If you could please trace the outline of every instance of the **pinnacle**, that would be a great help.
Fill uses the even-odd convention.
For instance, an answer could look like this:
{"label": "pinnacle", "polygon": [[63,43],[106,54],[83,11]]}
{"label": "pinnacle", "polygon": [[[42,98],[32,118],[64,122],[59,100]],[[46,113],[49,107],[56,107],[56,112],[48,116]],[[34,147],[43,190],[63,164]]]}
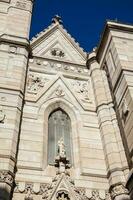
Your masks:
{"label": "pinnacle", "polygon": [[53,19],[52,18],[52,23],[55,23],[62,24],[62,21],[60,16],[59,15],[55,15]]}

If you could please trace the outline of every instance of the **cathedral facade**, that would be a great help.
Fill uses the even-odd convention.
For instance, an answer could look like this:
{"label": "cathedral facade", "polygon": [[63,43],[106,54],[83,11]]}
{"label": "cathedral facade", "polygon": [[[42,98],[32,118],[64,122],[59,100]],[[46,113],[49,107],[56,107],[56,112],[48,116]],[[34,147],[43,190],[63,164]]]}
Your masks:
{"label": "cathedral facade", "polygon": [[107,21],[101,39],[97,48],[93,49],[91,53],[86,53],[66,30],[63,25],[60,16],[55,16],[52,20],[51,25],[29,41],[29,33],[32,14],[33,0],[0,0],[0,200],[77,200],[133,200],[133,136],[133,26],[121,23],[111,21]]}

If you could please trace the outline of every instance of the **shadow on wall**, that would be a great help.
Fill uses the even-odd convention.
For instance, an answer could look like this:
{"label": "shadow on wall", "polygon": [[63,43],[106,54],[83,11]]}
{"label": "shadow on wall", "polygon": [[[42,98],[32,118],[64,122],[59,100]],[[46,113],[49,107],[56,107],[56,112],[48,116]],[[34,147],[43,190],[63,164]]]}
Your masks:
{"label": "shadow on wall", "polygon": [[[4,185],[2,186],[2,184],[0,184],[0,200],[11,200],[12,198],[10,197],[10,193],[9,193],[8,189],[5,188]],[[4,188],[3,187],[4,187]]]}

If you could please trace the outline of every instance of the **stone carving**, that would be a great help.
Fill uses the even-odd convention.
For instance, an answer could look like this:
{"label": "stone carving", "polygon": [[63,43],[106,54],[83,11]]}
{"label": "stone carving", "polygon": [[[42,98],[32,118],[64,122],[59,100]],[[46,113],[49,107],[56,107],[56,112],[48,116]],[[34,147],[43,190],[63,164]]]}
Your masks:
{"label": "stone carving", "polygon": [[[39,59],[33,59],[32,61],[32,59],[29,61],[38,65],[42,65],[44,67],[45,65],[45,70],[48,70],[49,72],[50,68],[52,68],[58,71],[68,71],[73,73],[74,72],[78,74],[80,74],[78,73],[86,75],[88,76],[89,72],[90,71],[86,68],[81,67],[83,66],[79,67],[81,66],[78,67],[72,64],[66,64],[65,62],[65,64],[58,62],[48,61],[44,60],[46,61],[43,61]],[[54,50],[53,48],[52,50]]]}
{"label": "stone carving", "polygon": [[125,98],[124,97],[122,104],[122,117],[124,121],[124,123],[128,115],[129,111],[129,109]]}
{"label": "stone carving", "polygon": [[111,200],[111,197],[109,192],[107,192],[105,198],[105,200]]}
{"label": "stone carving", "polygon": [[0,106],[0,123],[4,123],[5,115],[4,111],[3,110],[2,106]]}
{"label": "stone carving", "polygon": [[30,74],[28,78],[28,85],[27,90],[30,94],[31,93],[37,94],[40,88],[43,88],[46,82],[48,82],[49,79],[40,77],[40,76],[32,74]]}
{"label": "stone carving", "polygon": [[12,185],[13,181],[13,178],[8,172],[2,171],[0,173],[0,182],[4,182],[10,185]]}
{"label": "stone carving", "polygon": [[33,195],[32,197],[33,191],[33,184],[27,184],[25,188],[25,194],[26,192],[25,199],[26,200],[33,200]]}
{"label": "stone carving", "polygon": [[124,194],[128,195],[129,192],[128,191],[123,184],[119,184],[121,185],[117,185],[112,188],[111,189],[111,198],[113,199],[117,196]]}
{"label": "stone carving", "polygon": [[57,57],[63,58],[65,55],[65,53],[61,50],[59,48],[55,48],[51,50],[51,55]]}
{"label": "stone carving", "polygon": [[62,88],[59,86],[56,90],[55,92],[56,96],[61,97],[63,97],[65,94]]}
{"label": "stone carving", "polygon": [[9,52],[15,54],[17,53],[17,47],[15,46],[10,46],[9,48]]}
{"label": "stone carving", "polygon": [[69,195],[67,191],[63,190],[64,191],[59,191],[56,196],[56,199],[59,200],[70,200],[70,199]]}
{"label": "stone carving", "polygon": [[97,190],[93,190],[95,191],[92,191],[92,198],[91,196],[90,200],[102,200],[99,195],[99,192]]}
{"label": "stone carving", "polygon": [[16,3],[16,7],[23,9],[27,8],[26,7],[26,2],[18,1]]}
{"label": "stone carving", "polygon": [[65,145],[62,137],[58,142],[58,150],[59,156],[64,157],[66,156]]}
{"label": "stone carving", "polygon": [[55,15],[53,19],[52,18],[52,23],[56,23],[59,22],[57,23],[62,24],[62,21],[60,16],[59,15]]}
{"label": "stone carving", "polygon": [[89,96],[89,89],[88,82],[86,81],[74,81],[72,84],[74,89],[76,93],[78,93],[79,96],[82,101],[87,102],[91,102]]}
{"label": "stone carving", "polygon": [[66,173],[66,169],[70,168],[69,161],[66,156],[65,146],[63,138],[60,138],[59,142],[58,140],[58,155],[55,159],[55,167],[58,167],[58,173]]}

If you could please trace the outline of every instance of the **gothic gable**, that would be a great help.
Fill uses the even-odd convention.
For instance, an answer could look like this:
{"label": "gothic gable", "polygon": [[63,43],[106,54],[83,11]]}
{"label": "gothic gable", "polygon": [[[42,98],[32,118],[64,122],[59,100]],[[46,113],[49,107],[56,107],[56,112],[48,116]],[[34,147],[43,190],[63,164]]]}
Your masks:
{"label": "gothic gable", "polygon": [[76,102],[76,105],[81,107],[85,109],[89,109],[89,108],[94,106],[93,102],[92,93],[90,96],[91,88],[90,81],[88,80],[80,80],[66,79],[65,77],[61,75],[56,75],[55,77],[49,76],[48,78],[48,75],[43,77],[36,74],[34,76],[33,72],[31,75],[30,73],[28,77],[27,92],[26,99],[35,102],[40,102],[40,104],[43,104],[45,99],[45,101],[47,101],[51,99],[63,99],[74,105],[75,105]]}
{"label": "gothic gable", "polygon": [[52,23],[52,25],[42,32],[37,35],[35,39],[34,37],[31,42],[32,53],[34,57],[35,56],[39,57],[52,59],[65,61],[77,63],[81,64],[85,64],[86,60],[86,54],[83,50],[83,49],[79,47],[78,43],[76,43],[74,39],[70,36],[61,24],[57,21],[56,22]]}

